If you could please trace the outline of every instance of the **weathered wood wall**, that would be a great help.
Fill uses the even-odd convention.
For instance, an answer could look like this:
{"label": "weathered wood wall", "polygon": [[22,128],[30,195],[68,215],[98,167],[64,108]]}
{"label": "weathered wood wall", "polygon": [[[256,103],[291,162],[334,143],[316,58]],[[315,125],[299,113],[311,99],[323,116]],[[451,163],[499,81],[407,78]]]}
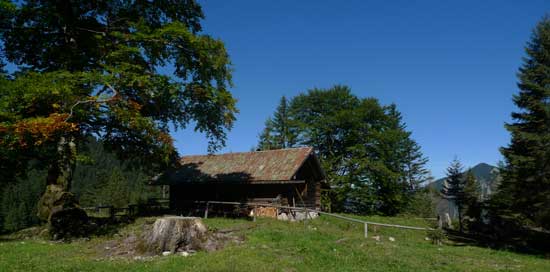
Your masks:
{"label": "weathered wood wall", "polygon": [[180,209],[185,208],[188,203],[195,201],[224,201],[245,202],[268,203],[275,203],[280,205],[297,206],[305,206],[311,209],[320,209],[321,193],[321,183],[322,174],[316,172],[311,157],[306,160],[293,179],[295,182],[304,181],[304,183],[274,183],[266,184],[250,182],[252,183],[212,182],[203,184],[182,182],[180,185],[170,185],[170,205],[172,209]]}

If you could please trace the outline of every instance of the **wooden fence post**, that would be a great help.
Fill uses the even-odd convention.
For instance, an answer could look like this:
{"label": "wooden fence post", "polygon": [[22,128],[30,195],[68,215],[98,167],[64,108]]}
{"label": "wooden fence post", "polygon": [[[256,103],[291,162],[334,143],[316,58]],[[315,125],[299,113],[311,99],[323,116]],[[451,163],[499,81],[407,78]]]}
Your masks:
{"label": "wooden fence post", "polygon": [[131,205],[129,205],[129,213],[131,217],[135,217],[136,216],[138,212],[137,211],[137,205],[133,204]]}
{"label": "wooden fence post", "polygon": [[113,206],[109,206],[109,215],[112,220],[116,219],[115,218],[116,210],[115,212],[115,207]]}
{"label": "wooden fence post", "polygon": [[209,203],[210,202],[206,202],[205,212],[204,214],[204,218],[207,219],[208,217]]}
{"label": "wooden fence post", "polygon": [[368,238],[368,224],[366,223],[364,223],[364,237],[367,238]]}

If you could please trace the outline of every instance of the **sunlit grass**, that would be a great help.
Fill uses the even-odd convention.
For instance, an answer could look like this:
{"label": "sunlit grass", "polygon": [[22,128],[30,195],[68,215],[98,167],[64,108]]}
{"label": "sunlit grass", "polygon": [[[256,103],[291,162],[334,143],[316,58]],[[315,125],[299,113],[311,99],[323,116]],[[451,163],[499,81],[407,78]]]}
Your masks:
{"label": "sunlit grass", "polygon": [[[270,219],[259,219],[255,222],[243,219],[230,219],[216,218],[204,220],[210,229],[240,229],[247,238],[243,244],[230,246],[220,251],[209,253],[201,252],[189,257],[176,256],[158,257],[151,260],[139,261],[120,259],[101,259],[97,251],[98,245],[109,237],[96,237],[89,241],[76,241],[70,244],[56,243],[41,240],[9,241],[0,242],[0,271],[262,271],[458,271],[550,271],[550,260],[541,257],[472,246],[462,246],[450,245],[436,246],[425,240],[426,231],[396,229],[381,227],[369,227],[369,238],[363,238],[363,225],[325,217],[308,222],[283,222]],[[391,217],[366,217],[368,221],[419,226],[428,226],[423,220]],[[145,219],[139,219],[135,223],[120,230],[122,234],[138,230]],[[380,241],[373,240],[373,236],[380,236]],[[388,241],[390,236],[394,238],[395,242]]]}

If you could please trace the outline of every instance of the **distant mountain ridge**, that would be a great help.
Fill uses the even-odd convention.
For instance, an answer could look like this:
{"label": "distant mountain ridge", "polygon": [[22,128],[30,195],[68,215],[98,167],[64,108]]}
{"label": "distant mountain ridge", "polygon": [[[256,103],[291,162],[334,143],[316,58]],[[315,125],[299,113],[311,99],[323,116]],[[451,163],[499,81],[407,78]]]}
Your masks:
{"label": "distant mountain ridge", "polygon": [[[484,163],[480,163],[469,169],[466,169],[464,173],[471,169],[477,181],[480,185],[481,190],[480,194],[482,199],[488,199],[490,195],[495,192],[500,181],[500,177],[499,168],[495,166]],[[445,213],[449,213],[452,218],[457,218],[457,212],[456,207],[452,201],[445,199],[439,194],[435,199],[437,213],[442,216]],[[438,192],[440,192],[443,187],[444,181],[445,183],[445,178],[441,178],[427,185],[427,187],[432,188]]]}
{"label": "distant mountain ridge", "polygon": [[[485,163],[480,163],[469,169],[466,169],[464,173],[471,169],[476,179],[480,184],[481,190],[482,190],[481,194],[483,198],[487,198],[487,197],[494,192],[500,180],[499,168],[495,166]],[[443,187],[445,177],[437,180],[427,185],[427,186],[440,192]]]}

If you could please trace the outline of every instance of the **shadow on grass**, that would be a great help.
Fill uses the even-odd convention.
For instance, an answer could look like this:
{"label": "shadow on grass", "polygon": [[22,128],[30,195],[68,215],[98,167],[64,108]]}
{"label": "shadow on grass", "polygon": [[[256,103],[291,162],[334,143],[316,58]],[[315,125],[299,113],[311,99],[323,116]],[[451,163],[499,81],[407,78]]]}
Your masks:
{"label": "shadow on grass", "polygon": [[10,237],[4,236],[0,236],[0,243],[7,242],[17,241],[16,240],[16,239]]}
{"label": "shadow on grass", "polygon": [[472,234],[450,229],[445,229],[446,237],[447,235],[448,240],[452,242],[451,245],[454,246],[474,246],[485,247],[496,248],[498,247],[493,239],[485,236],[477,235]]}
{"label": "shadow on grass", "polygon": [[75,239],[95,237],[113,236],[115,234],[121,229],[128,225],[133,223],[138,218],[122,217],[118,217],[114,219],[110,218],[105,218],[89,217],[85,224],[77,225],[71,225],[70,228],[79,228],[79,231],[74,231],[69,235],[56,239],[51,235],[50,230],[47,224],[37,225],[18,230],[10,233],[4,233],[0,235],[0,242],[9,242],[33,239],[57,241],[66,242],[70,242]]}
{"label": "shadow on grass", "polygon": [[481,234],[475,234],[462,232],[455,230],[447,229],[445,230],[448,240],[452,243],[449,245],[458,247],[467,246],[472,246],[495,249],[496,250],[503,250],[512,252],[522,254],[540,257],[546,259],[550,259],[550,249],[547,242],[550,241],[550,237],[537,237],[542,244],[532,242],[533,237],[528,237],[527,239],[515,238],[505,240]]}
{"label": "shadow on grass", "polygon": [[89,230],[85,236],[111,236],[119,232],[119,230],[132,223],[136,220],[133,218],[127,217],[114,219],[108,218],[98,218],[90,217],[90,225],[88,226]]}

